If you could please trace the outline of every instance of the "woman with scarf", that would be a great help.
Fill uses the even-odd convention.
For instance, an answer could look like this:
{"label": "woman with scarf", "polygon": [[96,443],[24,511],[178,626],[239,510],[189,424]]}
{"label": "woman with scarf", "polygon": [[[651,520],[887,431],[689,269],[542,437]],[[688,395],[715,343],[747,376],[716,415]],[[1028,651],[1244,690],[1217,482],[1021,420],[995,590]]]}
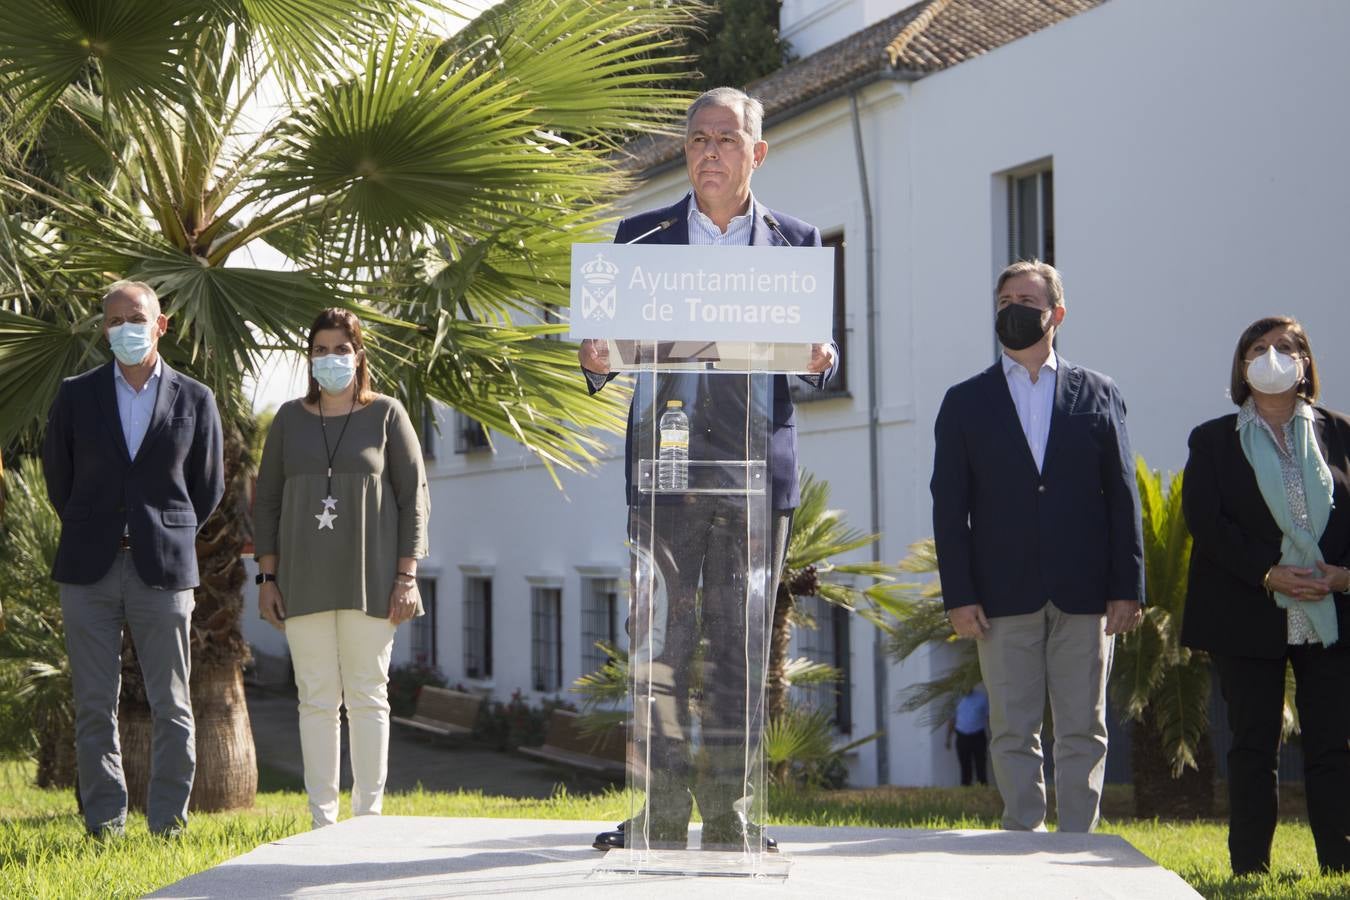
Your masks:
{"label": "woman with scarf", "polygon": [[1230,861],[1235,874],[1268,872],[1277,814],[1277,769],[1281,735],[1286,664],[1293,665],[1302,738],[1308,816],[1322,870],[1331,873],[1350,871],[1350,657],[1350,440],[1350,418],[1316,405],[1320,381],[1308,338],[1298,320],[1282,316],[1259,319],[1241,334],[1233,359],[1230,394],[1239,411],[1207,422],[1193,430],[1183,484],[1183,508],[1193,539],[1182,644],[1210,653],[1218,672],[1233,739],[1228,758]]}

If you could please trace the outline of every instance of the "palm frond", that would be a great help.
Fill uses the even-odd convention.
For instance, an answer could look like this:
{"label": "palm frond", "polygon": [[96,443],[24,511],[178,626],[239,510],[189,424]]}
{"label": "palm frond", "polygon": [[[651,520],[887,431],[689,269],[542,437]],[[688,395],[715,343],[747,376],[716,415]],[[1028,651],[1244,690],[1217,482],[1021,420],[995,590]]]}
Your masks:
{"label": "palm frond", "polygon": [[935,540],[930,537],[913,543],[909,546],[906,557],[900,562],[900,568],[905,571],[918,574],[938,572],[938,564]]}
{"label": "palm frond", "polygon": [[393,254],[407,232],[450,229],[471,222],[509,219],[508,204],[525,199],[542,208],[568,209],[564,196],[600,196],[610,184],[599,164],[577,166],[575,155],[558,153],[555,147],[534,137],[535,126],[520,106],[517,84],[487,71],[474,76],[472,68],[430,52],[420,35],[392,32],[382,44],[371,45],[362,76],[326,88],[278,130],[279,143],[261,177],[267,196],[309,199],[342,241],[328,255],[342,257],[358,247]]}
{"label": "palm frond", "polygon": [[[602,145],[616,146],[623,136],[653,130],[670,130],[673,116],[682,112],[692,96],[654,86],[651,72],[689,62],[678,53],[676,37],[679,31],[695,28],[709,9],[706,4],[684,0],[591,0],[587,3],[537,2],[530,0],[509,0],[495,5],[446,43],[445,52],[474,58],[510,71],[520,88],[519,104],[554,134],[583,132]],[[615,102],[606,104],[593,91],[596,78],[606,81]],[[573,64],[560,67],[554,64],[554,59],[567,59]]]}
{"label": "palm frond", "polygon": [[48,410],[64,377],[108,358],[101,346],[101,335],[91,321],[45,320],[0,309],[0,442],[8,443],[27,430],[39,428],[46,420]]}
{"label": "palm frond", "polygon": [[88,0],[28,0],[22,15],[13,14],[0,17],[0,92],[7,95],[15,113],[5,126],[33,138],[67,87],[91,76],[97,79],[101,95],[112,105],[172,103],[189,92],[190,84],[177,60],[190,51],[200,33],[200,5],[186,0],[120,0],[116,3]]}
{"label": "palm frond", "polygon": [[953,717],[960,697],[971,691],[982,679],[976,649],[973,641],[959,641],[954,644],[956,659],[943,675],[933,679],[916,683],[904,690],[899,710],[906,713],[921,711],[920,725],[936,731]]}
{"label": "palm frond", "polygon": [[767,723],[764,733],[763,743],[766,762],[772,765],[790,762],[807,763],[823,760],[833,753],[834,726],[830,714],[826,710],[789,707],[786,714]]}
{"label": "palm frond", "polygon": [[1111,673],[1111,689],[1113,698],[1124,717],[1140,721],[1152,702],[1172,660],[1168,658],[1166,632],[1171,626],[1165,610],[1149,608],[1140,624],[1135,630],[1117,638]]}
{"label": "palm frond", "polygon": [[788,661],[784,668],[784,678],[790,686],[802,687],[834,683],[842,680],[844,673],[836,667],[804,657],[800,657]]}
{"label": "palm frond", "polygon": [[382,31],[398,23],[413,21],[417,11],[412,3],[401,0],[218,0],[213,5],[219,20],[229,23],[239,32],[239,45],[249,47],[300,87],[312,86],[309,74],[330,69],[336,61],[349,60],[354,67],[359,53],[353,49],[365,46]]}
{"label": "palm frond", "polygon": [[1209,661],[1203,654],[1192,654],[1184,664],[1173,666],[1166,670],[1149,707],[1156,721],[1161,737],[1163,750],[1172,765],[1173,776],[1177,778],[1185,767],[1198,768],[1197,755],[1200,741],[1209,729],[1208,709],[1211,681]]}
{"label": "palm frond", "polygon": [[945,609],[940,600],[918,599],[906,608],[904,615],[891,622],[888,630],[888,653],[898,661],[902,661],[927,644],[953,642],[956,637],[947,618]]}
{"label": "palm frond", "polygon": [[1148,606],[1166,610],[1170,615],[1179,616],[1184,600],[1189,562],[1191,540],[1181,508],[1181,473],[1176,473],[1165,486],[1162,473],[1148,468],[1142,457],[1136,457],[1136,481],[1139,489],[1144,537],[1146,589]]}
{"label": "palm frond", "polygon": [[614,707],[623,704],[627,700],[629,685],[628,655],[607,642],[602,641],[595,644],[607,655],[607,660],[600,670],[580,676],[574,681],[571,689],[582,697],[583,709],[589,713],[604,707]]}

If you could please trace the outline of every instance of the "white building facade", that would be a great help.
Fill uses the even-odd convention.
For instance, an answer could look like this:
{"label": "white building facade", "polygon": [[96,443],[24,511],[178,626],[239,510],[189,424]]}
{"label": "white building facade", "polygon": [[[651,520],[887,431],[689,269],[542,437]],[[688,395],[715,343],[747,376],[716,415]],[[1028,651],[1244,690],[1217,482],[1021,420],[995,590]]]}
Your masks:
{"label": "white building facade", "polygon": [[[813,223],[842,246],[844,390],[798,405],[801,464],[832,486],[832,500],[856,527],[871,528],[875,493],[881,559],[895,562],[931,531],[929,492],[933,421],[945,389],[994,362],[992,277],[1020,254],[1050,257],[1063,274],[1068,312],[1057,346],[1066,358],[1114,376],[1127,399],[1133,444],[1155,469],[1184,466],[1189,429],[1232,408],[1226,396],[1233,347],[1241,329],[1263,314],[1294,314],[1308,328],[1321,370],[1325,405],[1350,410],[1350,294],[1340,265],[1350,234],[1350,119],[1345,115],[1350,5],[1339,0],[1300,0],[1275,6],[1253,0],[1112,0],[931,74],[884,72],[769,115],[769,156],[752,183],[761,201]],[[622,435],[597,470],[553,484],[545,470],[503,437],[489,451],[449,413],[431,447],[431,555],[420,568],[432,618],[400,631],[394,663],[425,659],[455,682],[507,699],[516,690],[534,701],[557,694],[598,663],[592,640],[621,638],[626,612]],[[941,662],[926,658],[876,668],[875,629],[857,617],[832,623],[845,634],[804,643],[842,648],[853,736],[886,730],[886,742],[865,744],[849,760],[853,784],[954,785],[957,765],[937,734],[894,712],[904,685],[934,677]],[[788,2],[782,28],[806,63],[822,45],[898,12],[901,2]],[[688,189],[681,164],[653,170],[625,207],[631,211],[668,204]],[[979,1],[937,2],[934,24]],[[867,465],[872,429],[880,452],[875,478]],[[875,372],[868,378],[868,341],[875,341]],[[875,333],[869,335],[869,256]]]}

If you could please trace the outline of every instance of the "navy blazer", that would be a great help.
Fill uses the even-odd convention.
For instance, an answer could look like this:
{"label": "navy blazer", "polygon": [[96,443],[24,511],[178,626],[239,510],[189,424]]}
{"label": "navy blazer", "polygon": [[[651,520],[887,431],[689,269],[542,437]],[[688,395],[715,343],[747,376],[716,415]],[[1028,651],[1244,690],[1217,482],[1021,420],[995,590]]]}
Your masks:
{"label": "navy blazer", "polygon": [[1038,472],[1009,391],[1001,360],[980,374],[948,390],[935,422],[935,459],[931,485],[934,531],[945,608],[979,603],[990,617],[1032,613],[1050,602],[1065,613],[1101,614],[1109,600],[1144,600],[1142,531],[1134,462],[1125,425],[1125,404],[1114,382],[1105,375],[1071,364],[1060,356],[1051,421],[1042,471]]}
{"label": "navy blazer", "polygon": [[213,395],[208,388],[164,365],[150,422],[135,460],[130,459],[118,409],[112,362],[62,382],[49,415],[42,451],[48,495],[63,524],[51,577],[59,583],[94,584],[109,571],[117,555],[124,526],[128,531],[132,557],[140,578],[149,586],[166,590],[194,589],[200,581],[194,540],[200,527],[219,502],[224,491],[222,426]]}
{"label": "navy blazer", "polygon": [[[772,419],[767,462],[771,481],[773,510],[795,510],[800,500],[795,410],[786,375],[777,374],[773,376],[772,399]],[[670,217],[676,220],[671,226],[640,241],[645,244],[688,245],[688,217],[691,192],[674,205],[637,214],[620,222],[613,243],[627,243]],[[817,228],[796,218],[756,204],[756,217],[752,223],[751,246],[784,246],[784,241],[763,222],[763,213],[771,213],[792,246],[822,246],[821,235]],[[636,413],[630,404],[625,445],[625,493],[630,503],[635,502],[631,484],[633,463],[633,432]],[[838,344],[831,339],[835,362],[825,373],[799,378],[819,389],[833,377],[841,360]],[[588,380],[588,387],[592,394],[598,389]],[[691,421],[691,430],[697,432],[697,423]],[[607,381],[621,373],[611,372]]]}
{"label": "navy blazer", "polygon": [[[1181,637],[1183,645],[1225,655],[1274,659],[1283,658],[1287,651],[1287,613],[1269,597],[1262,583],[1268,569],[1280,561],[1282,535],[1262,496],[1254,472],[1241,447],[1234,413],[1208,421],[1194,429],[1189,438],[1190,452],[1182,484],[1183,510],[1193,539]],[[1350,418],[1314,406],[1316,440],[1333,477],[1333,508],[1319,545],[1326,563],[1350,567]],[[1350,649],[1350,597],[1338,593],[1335,597],[1340,636],[1331,649]]]}

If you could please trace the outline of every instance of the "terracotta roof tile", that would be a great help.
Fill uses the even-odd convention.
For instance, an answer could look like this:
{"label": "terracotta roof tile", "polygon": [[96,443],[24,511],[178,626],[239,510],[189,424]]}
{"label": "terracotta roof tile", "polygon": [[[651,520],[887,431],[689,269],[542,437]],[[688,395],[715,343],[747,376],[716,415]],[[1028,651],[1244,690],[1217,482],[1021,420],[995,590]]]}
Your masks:
{"label": "terracotta roof tile", "polygon": [[[794,108],[844,85],[889,69],[916,78],[950,67],[1100,5],[1107,0],[923,0],[805,58],[798,60],[747,86],[745,90],[763,102],[766,120],[790,114]],[[665,135],[647,135],[624,145],[625,167],[637,174],[675,160],[683,150],[679,138]]]}

